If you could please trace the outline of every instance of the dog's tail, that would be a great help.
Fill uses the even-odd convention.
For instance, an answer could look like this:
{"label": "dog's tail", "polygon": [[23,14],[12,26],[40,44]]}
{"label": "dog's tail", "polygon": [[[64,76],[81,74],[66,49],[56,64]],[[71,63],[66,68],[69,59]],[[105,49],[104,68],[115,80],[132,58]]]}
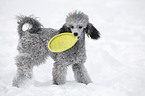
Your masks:
{"label": "dog's tail", "polygon": [[23,27],[25,24],[28,25],[29,28],[27,28],[27,31],[34,34],[38,33],[38,31],[40,31],[42,26],[38,20],[34,19],[34,17],[30,16],[29,17],[25,16],[17,16],[17,21],[18,19],[17,23],[19,24],[18,27],[18,32],[20,36],[20,37],[24,34],[22,33],[26,30],[23,30]]}

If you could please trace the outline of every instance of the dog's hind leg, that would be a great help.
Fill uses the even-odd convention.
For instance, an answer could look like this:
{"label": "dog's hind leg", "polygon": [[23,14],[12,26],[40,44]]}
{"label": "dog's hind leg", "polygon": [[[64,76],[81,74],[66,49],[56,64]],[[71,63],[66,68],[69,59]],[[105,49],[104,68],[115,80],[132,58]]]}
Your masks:
{"label": "dog's hind leg", "polygon": [[72,68],[74,72],[74,76],[76,80],[77,81],[81,83],[87,84],[92,82],[90,78],[84,65],[82,64],[74,64],[72,67]]}
{"label": "dog's hind leg", "polygon": [[67,66],[61,64],[57,62],[55,62],[54,65],[52,75],[53,73],[53,84],[60,85],[65,83],[66,79],[67,70]]}
{"label": "dog's hind leg", "polygon": [[16,58],[17,72],[17,73],[13,80],[13,86],[17,87],[21,87],[27,84],[25,83],[28,82],[32,77],[32,72],[33,66],[34,66],[32,62],[33,62],[31,56],[27,53],[23,53],[19,54]]}
{"label": "dog's hind leg", "polygon": [[[19,87],[23,87],[24,84],[25,86],[26,81],[31,79],[32,77],[32,70],[35,64],[36,66],[40,65],[40,64],[45,62],[45,61],[48,56],[48,50],[47,46],[48,42],[47,37],[47,32],[42,32],[42,30],[41,26],[42,26],[39,22],[39,21],[35,19],[30,16],[30,17],[25,16],[22,16],[18,17],[18,26],[19,40],[18,47],[19,55],[16,57],[17,73],[13,80],[13,86]],[[26,24],[32,26],[30,30],[29,27],[25,32],[23,29],[23,25],[25,25]]]}

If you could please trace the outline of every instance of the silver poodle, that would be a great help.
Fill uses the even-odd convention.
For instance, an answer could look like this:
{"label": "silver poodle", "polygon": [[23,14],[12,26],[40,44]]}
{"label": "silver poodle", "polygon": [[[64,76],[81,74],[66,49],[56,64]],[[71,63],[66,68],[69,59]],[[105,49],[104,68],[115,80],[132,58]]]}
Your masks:
{"label": "silver poodle", "polygon": [[[67,17],[66,18],[66,23],[58,30],[50,28],[43,28],[39,21],[34,18],[35,17],[29,16],[30,17],[24,16],[19,16],[18,19],[18,27],[19,39],[18,48],[19,53],[16,57],[17,74],[16,75],[13,80],[13,86],[20,87],[24,86],[26,83],[26,81],[30,80],[32,77],[32,70],[35,65],[39,65],[43,63],[44,63],[48,56],[49,56],[55,61],[53,65],[53,73],[52,71],[53,77],[53,84],[60,85],[65,83],[66,81],[67,67],[72,64],[72,67],[76,81],[80,82],[81,83],[87,84],[92,82],[88,74],[84,65],[86,58],[85,37],[85,33],[93,39],[98,39],[100,36],[100,34],[96,28],[90,23],[89,22],[88,16],[84,14],[85,13],[78,11],[74,11],[76,12],[69,13]],[[71,32],[73,35],[78,37],[78,41],[77,42],[73,47],[67,50],[62,52],[58,52],[54,53],[49,50],[47,46],[48,46],[48,43],[52,37],[59,34],[66,32]],[[30,25],[28,29],[24,31],[22,27],[26,24]]]}

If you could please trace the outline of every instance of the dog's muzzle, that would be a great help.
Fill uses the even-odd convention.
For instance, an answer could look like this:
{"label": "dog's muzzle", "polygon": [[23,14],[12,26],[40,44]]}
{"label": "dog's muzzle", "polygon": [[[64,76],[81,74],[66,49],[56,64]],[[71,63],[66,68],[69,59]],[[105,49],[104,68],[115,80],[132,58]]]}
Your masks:
{"label": "dog's muzzle", "polygon": [[78,37],[78,41],[80,38],[81,37],[77,35],[80,35],[76,32],[72,34],[74,35],[72,36]]}

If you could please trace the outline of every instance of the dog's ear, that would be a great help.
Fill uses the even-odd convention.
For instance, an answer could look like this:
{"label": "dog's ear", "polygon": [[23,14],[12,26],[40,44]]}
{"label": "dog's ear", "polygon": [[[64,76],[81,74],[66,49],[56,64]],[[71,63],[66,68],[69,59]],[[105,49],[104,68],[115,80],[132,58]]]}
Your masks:
{"label": "dog's ear", "polygon": [[71,32],[70,28],[67,27],[65,23],[62,27],[62,28],[59,29],[59,33]]}
{"label": "dog's ear", "polygon": [[87,32],[85,33],[93,39],[97,39],[100,38],[100,34],[98,30],[90,23],[88,23],[85,31]]}

